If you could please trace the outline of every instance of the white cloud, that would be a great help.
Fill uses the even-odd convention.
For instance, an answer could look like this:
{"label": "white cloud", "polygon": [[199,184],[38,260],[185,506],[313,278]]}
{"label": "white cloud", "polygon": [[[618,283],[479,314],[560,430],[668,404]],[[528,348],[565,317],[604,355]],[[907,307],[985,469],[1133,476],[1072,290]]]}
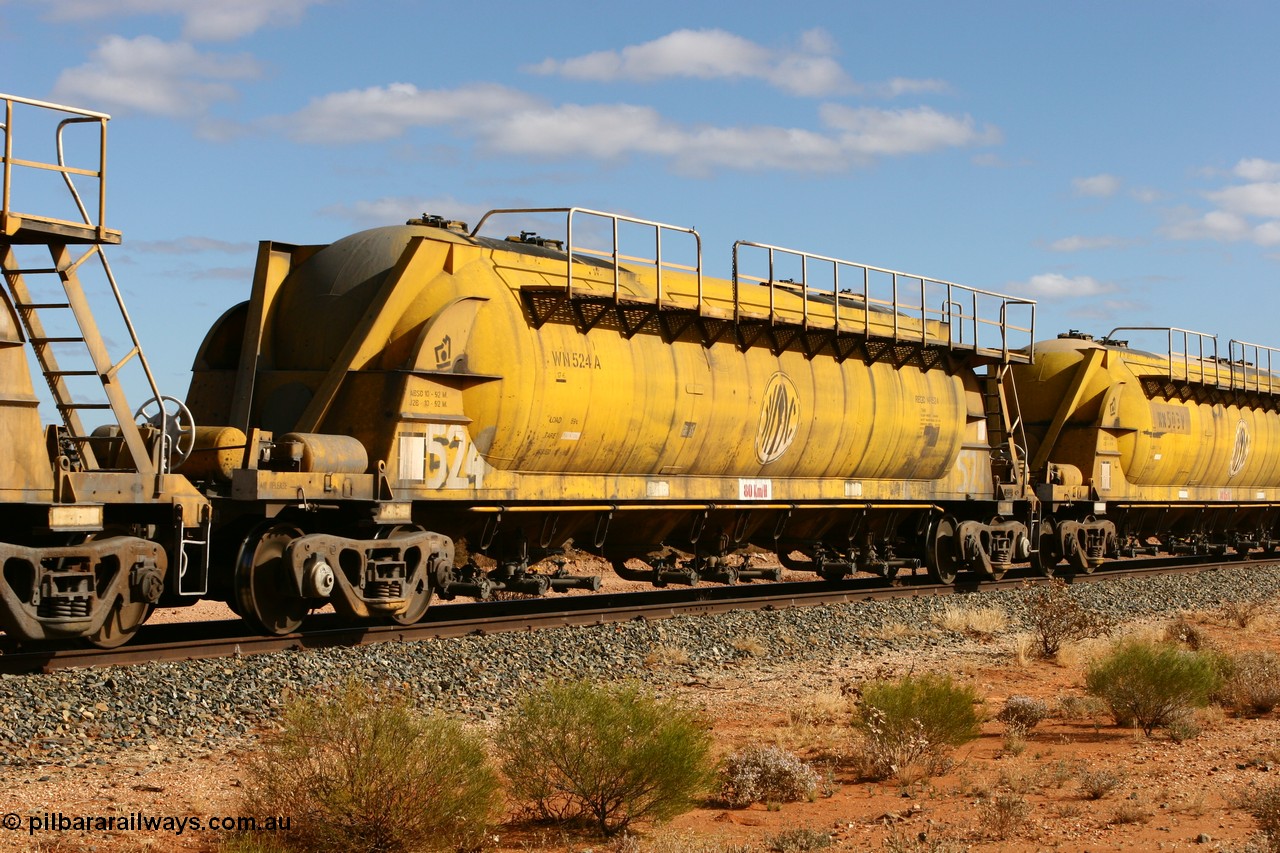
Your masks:
{"label": "white cloud", "polygon": [[1039,299],[1050,301],[1070,298],[1089,297],[1111,292],[1114,288],[1089,276],[1068,277],[1057,273],[1046,273],[1033,276],[1025,282],[1011,285],[1019,291]]}
{"label": "white cloud", "polygon": [[951,87],[944,81],[936,79],[915,79],[895,77],[885,82],[868,86],[869,90],[884,97],[893,98],[909,94],[932,93],[938,94],[949,92]]}
{"label": "white cloud", "polygon": [[493,118],[478,128],[486,147],[493,151],[531,155],[541,157],[584,156],[610,160],[631,152],[674,156],[685,139],[677,125],[666,121],[653,108],[623,104],[587,106],[568,104],[553,108],[526,109]]}
{"label": "white cloud", "polygon": [[1079,196],[1100,197],[1109,197],[1113,195],[1119,190],[1121,183],[1118,177],[1108,174],[1101,174],[1088,177],[1074,179],[1072,183],[1075,194]]}
{"label": "white cloud", "polygon": [[421,90],[409,83],[394,83],[388,86],[334,93],[315,99],[306,107],[291,116],[276,119],[271,122],[297,141],[340,143],[383,140],[398,137],[411,127],[473,122],[527,107],[533,99],[529,96],[496,84],[475,84],[451,90]]}
{"label": "white cloud", "polygon": [[681,29],[644,44],[627,46],[618,51],[599,51],[564,60],[548,59],[524,69],[533,73],[604,82],[620,80],[650,81],[671,77],[706,79],[759,79],[792,94],[813,97],[854,92],[858,88],[831,55],[835,50],[834,40],[822,30],[812,30],[802,35],[799,50],[774,50],[720,29],[689,30]]}
{"label": "white cloud", "polygon": [[857,110],[841,107],[823,108],[822,116],[837,132],[833,134],[799,128],[683,126],[665,119],[653,108],[628,105],[565,105],[551,109],[526,110],[496,118],[479,128],[483,142],[488,150],[549,158],[573,156],[613,159],[634,153],[668,157],[683,172],[700,173],[719,167],[744,170],[767,169],[820,172],[842,170],[880,156],[921,153],[945,148],[989,142],[999,135],[989,129],[978,131],[969,117],[958,119],[923,108],[911,111]]}
{"label": "white cloud", "polygon": [[1072,252],[1122,247],[1126,245],[1126,241],[1120,238],[1111,236],[1100,236],[1090,237],[1074,235],[1053,241],[1048,247],[1051,251],[1060,252]]}
{"label": "white cloud", "polygon": [[1273,181],[1280,180],[1280,164],[1258,158],[1241,159],[1234,168],[1233,173],[1238,177],[1251,181]]}
{"label": "white cloud", "polygon": [[1179,218],[1164,229],[1164,233],[1171,238],[1180,240],[1211,239],[1228,242],[1238,241],[1247,238],[1250,230],[1247,220],[1243,216],[1225,211],[1211,211],[1200,216],[1188,215]]}
{"label": "white cloud", "polygon": [[1162,229],[1163,235],[1175,240],[1213,240],[1221,242],[1248,242],[1264,247],[1280,246],[1280,164],[1256,158],[1239,160],[1231,174],[1249,181],[1203,193],[1214,209],[1201,213],[1185,207],[1172,211],[1170,221]]}
{"label": "white cloud", "polygon": [[1280,246],[1280,222],[1276,221],[1272,221],[1261,224],[1254,229],[1253,236],[1253,241],[1261,246]]}
{"label": "white cloud", "polygon": [[57,22],[67,22],[133,15],[175,15],[184,18],[182,38],[196,41],[236,39],[250,34],[267,25],[290,25],[298,22],[308,8],[326,0],[110,0],[45,0],[48,19]]}
{"label": "white cloud", "polygon": [[1265,218],[1280,218],[1280,182],[1274,183],[1254,183],[1234,186],[1218,191],[1208,193],[1206,197],[1223,209],[1234,213]]}
{"label": "white cloud", "polygon": [[54,85],[54,97],[65,102],[84,103],[96,109],[122,109],[169,116],[190,116],[203,114],[214,102],[236,98],[235,87],[224,81],[250,79],[261,74],[257,63],[251,56],[202,53],[186,42],[165,42],[148,34],[131,39],[113,35],[103,39],[85,65],[63,71]]}
{"label": "white cloud", "polygon": [[1000,131],[990,126],[980,126],[969,116],[950,116],[926,107],[896,111],[825,104],[818,110],[823,129],[752,126],[687,125],[667,119],[652,107],[629,104],[548,104],[533,96],[494,84],[474,84],[456,89],[422,90],[408,83],[334,93],[316,99],[295,114],[270,118],[266,124],[302,142],[347,143],[387,140],[401,136],[415,127],[439,126],[473,140],[486,152],[549,159],[581,157],[612,161],[632,154],[666,158],[679,170],[700,174],[714,168],[773,169],[820,172],[846,169],[885,156],[926,153],[952,147],[992,144],[1000,140]]}
{"label": "white cloud", "polygon": [[928,107],[899,110],[885,110],[873,108],[853,108],[835,104],[824,104],[819,111],[825,123],[841,132],[840,141],[842,149],[861,156],[893,155],[924,152],[949,147],[998,143],[1001,138],[1000,131],[989,125],[979,130],[971,116],[957,117],[941,113]]}

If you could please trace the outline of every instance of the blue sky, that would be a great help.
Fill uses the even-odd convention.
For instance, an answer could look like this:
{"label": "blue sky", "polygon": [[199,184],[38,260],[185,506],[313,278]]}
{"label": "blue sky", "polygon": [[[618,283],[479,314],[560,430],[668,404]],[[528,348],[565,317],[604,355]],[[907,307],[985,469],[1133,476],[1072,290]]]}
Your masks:
{"label": "blue sky", "polygon": [[1041,299],[1037,320],[1041,338],[1074,327],[1101,334],[1119,325],[1175,325],[1280,347],[1274,319],[1280,273],[1280,5],[1260,2],[886,2],[578,4],[566,2],[453,4],[384,0],[0,0],[1,91],[110,112],[108,224],[125,232],[112,260],[164,392],[183,396],[198,340],[220,311],[247,296],[257,240],[325,244],[353,231],[431,212],[473,222],[490,207],[580,205],[699,228],[707,271],[726,275],[734,239],[766,242]]}

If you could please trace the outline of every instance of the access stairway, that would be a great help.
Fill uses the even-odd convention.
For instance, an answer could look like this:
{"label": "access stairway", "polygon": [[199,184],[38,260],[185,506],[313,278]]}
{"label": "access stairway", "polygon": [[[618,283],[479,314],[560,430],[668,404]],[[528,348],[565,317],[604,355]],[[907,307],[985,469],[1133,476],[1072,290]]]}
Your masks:
{"label": "access stairway", "polygon": [[[59,451],[77,471],[131,470],[143,475],[166,474],[178,443],[193,429],[189,419],[184,424],[159,403],[152,423],[162,437],[148,448],[137,419],[149,409],[145,406],[134,416],[120,381],[120,370],[136,357],[156,402],[162,399],[102,246],[120,244],[121,233],[102,226],[105,210],[105,152],[107,115],[4,95],[3,201],[0,211],[0,267],[15,310],[65,428],[58,436]],[[54,172],[61,176],[81,217],[80,222],[17,212],[10,207],[16,168]],[[64,113],[55,130],[56,163],[14,157],[14,112],[19,104]],[[128,335],[128,351],[117,359],[109,351],[80,277],[81,267],[95,257],[101,265],[115,306]],[[96,167],[87,169],[68,166],[64,152],[64,130],[74,124],[97,124],[100,150]],[[128,453],[114,453],[115,459],[98,459],[90,436],[81,413],[92,410],[110,411],[116,435]],[[36,245],[47,247],[52,266],[24,266],[15,246]],[[87,209],[72,176],[84,176],[97,185],[97,208]],[[101,387],[106,399],[87,399],[86,388]],[[47,331],[73,327],[69,335]],[[61,288],[47,280],[56,276]]]}
{"label": "access stairway", "polygon": [[[121,232],[105,227],[106,114],[0,94],[0,273],[3,279],[0,349],[30,345],[61,424],[41,427],[27,377],[14,381],[0,403],[0,415],[10,455],[0,487],[0,627],[24,641],[82,637],[99,646],[114,646],[128,639],[163,597],[197,597],[207,593],[212,515],[209,500],[184,477],[173,473],[194,447],[195,426],[181,401],[161,396],[103,248],[121,243]],[[142,378],[152,398],[135,412],[128,403],[124,385]],[[87,126],[93,131],[87,157],[84,136],[66,129]],[[10,358],[5,370],[29,370],[28,361]],[[64,217],[28,213],[27,207],[60,211]],[[63,136],[73,136],[74,158],[67,157]],[[110,320],[104,332],[97,318]],[[92,160],[87,167],[68,162]],[[88,190],[83,198],[76,180]]]}

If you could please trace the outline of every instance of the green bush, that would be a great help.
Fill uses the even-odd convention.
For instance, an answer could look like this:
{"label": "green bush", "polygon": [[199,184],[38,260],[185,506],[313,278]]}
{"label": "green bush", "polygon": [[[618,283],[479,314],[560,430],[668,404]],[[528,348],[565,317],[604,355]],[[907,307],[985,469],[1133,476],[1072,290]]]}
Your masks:
{"label": "green bush", "polygon": [[488,762],[483,738],[467,733],[457,722],[441,716],[424,716],[415,712],[402,696],[382,696],[354,682],[336,694],[298,700],[286,706],[280,731],[266,737],[263,750],[251,760],[246,813],[290,816],[290,830],[275,837],[285,849],[310,853],[366,851],[373,853],[470,849],[482,844],[487,827],[499,816],[502,804],[499,778]]}
{"label": "green bush", "polygon": [[981,723],[977,695],[972,687],[958,685],[948,676],[927,675],[907,676],[893,682],[877,682],[864,687],[856,723],[864,735],[864,770],[873,778],[900,777],[909,766],[931,773],[938,769],[948,747],[958,746],[979,736]]}
{"label": "green bush", "polygon": [[756,802],[771,803],[791,802],[806,799],[813,799],[817,792],[819,781],[818,774],[810,765],[791,753],[778,747],[754,745],[734,753],[725,762],[720,772],[721,782],[718,798],[733,808],[742,808]]}
{"label": "green bush", "polygon": [[606,687],[580,681],[550,684],[526,696],[500,725],[495,741],[512,797],[541,819],[563,822],[590,821],[607,837],[615,834],[637,820],[664,821],[693,807],[693,798],[708,789],[715,777],[710,756],[712,738],[700,716],[670,700],[659,700],[633,685]]}
{"label": "green bush", "polygon": [[1116,645],[1111,652],[1090,667],[1086,677],[1086,690],[1105,701],[1118,725],[1138,724],[1148,737],[1155,728],[1168,726],[1186,718],[1191,709],[1205,706],[1219,685],[1220,679],[1213,658],[1205,653],[1183,650],[1171,645],[1139,641],[1127,641]]}

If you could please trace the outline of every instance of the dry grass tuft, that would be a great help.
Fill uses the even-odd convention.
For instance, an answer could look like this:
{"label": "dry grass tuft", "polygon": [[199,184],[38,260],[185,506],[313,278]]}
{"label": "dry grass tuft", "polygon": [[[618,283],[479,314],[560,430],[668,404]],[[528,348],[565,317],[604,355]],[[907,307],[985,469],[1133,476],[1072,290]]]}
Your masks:
{"label": "dry grass tuft", "polygon": [[894,621],[881,625],[869,630],[866,634],[871,638],[886,641],[891,641],[919,636],[927,632],[922,627]]}
{"label": "dry grass tuft", "polygon": [[972,607],[947,605],[941,613],[934,617],[934,622],[944,630],[985,638],[991,637],[1005,630],[1009,623],[1008,613],[998,607]]}
{"label": "dry grass tuft", "polygon": [[667,667],[682,666],[690,664],[690,657],[687,651],[682,647],[663,644],[654,646],[644,659],[645,666],[650,669],[659,669]]}

